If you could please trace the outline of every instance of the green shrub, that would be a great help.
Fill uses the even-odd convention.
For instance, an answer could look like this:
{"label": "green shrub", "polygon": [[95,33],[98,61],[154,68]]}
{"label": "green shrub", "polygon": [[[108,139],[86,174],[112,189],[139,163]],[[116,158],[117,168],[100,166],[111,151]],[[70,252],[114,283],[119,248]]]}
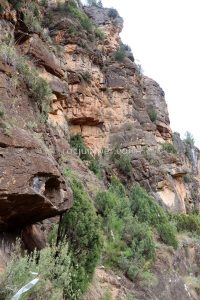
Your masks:
{"label": "green shrub", "polygon": [[92,75],[87,71],[86,70],[83,74],[82,72],[82,77],[85,82],[90,83],[91,83],[92,79]]}
{"label": "green shrub", "polygon": [[176,229],[172,224],[166,223],[162,223],[157,226],[157,230],[162,241],[166,244],[173,247],[175,249],[177,249],[178,245],[178,242],[176,238]]}
{"label": "green shrub", "polygon": [[152,122],[155,122],[157,119],[157,113],[153,108],[149,110],[148,113],[149,117]]}
{"label": "green shrub", "polygon": [[114,150],[112,154],[111,155],[111,159],[118,169],[125,175],[129,175],[131,174],[132,166],[131,162],[131,158],[129,154],[126,154],[122,152]]}
{"label": "green shrub", "polygon": [[95,33],[96,37],[100,40],[103,41],[105,38],[105,34],[101,29],[97,28],[96,27]]}
{"label": "green shrub", "polygon": [[95,174],[96,174],[98,178],[101,178],[101,166],[99,162],[98,158],[95,158],[91,160],[88,167],[89,167],[90,170]]}
{"label": "green shrub", "polygon": [[58,299],[63,298],[64,290],[71,290],[72,295],[76,296],[76,290],[74,294],[71,288],[71,260],[66,242],[62,242],[59,246],[54,245],[46,247],[39,252],[35,251],[31,256],[26,253],[22,257],[19,243],[11,255],[11,259],[8,264],[6,271],[1,277],[0,294],[1,299],[9,300],[16,292],[35,277],[30,272],[36,272],[40,275],[40,279],[37,285],[23,295],[23,299]]}
{"label": "green shrub", "polygon": [[[126,195],[123,185],[115,178],[112,179],[111,185],[108,191],[100,192],[97,194],[95,203],[98,211],[102,219],[102,227],[105,235],[104,240],[104,244],[103,259],[105,264],[110,267],[119,268],[132,280],[134,280],[136,275],[143,270],[145,265],[149,262],[153,261],[155,257],[155,246],[152,233],[150,228],[147,224],[139,222],[137,218],[132,215],[129,199]],[[133,275],[133,268],[138,271]]]}
{"label": "green shrub", "polygon": [[1,15],[4,11],[4,8],[0,3],[0,13]]}
{"label": "green shrub", "polygon": [[189,132],[188,131],[185,133],[185,137],[184,141],[188,144],[192,146],[194,146],[195,142],[193,135]]}
{"label": "green shrub", "polygon": [[36,18],[30,11],[26,11],[28,12],[24,13],[24,22],[28,28],[29,31],[38,33],[42,31],[42,28],[40,23],[38,19],[39,18]]}
{"label": "green shrub", "polygon": [[113,54],[113,59],[117,61],[122,62],[124,60],[125,56],[125,52],[124,45],[121,45]]}
{"label": "green shrub", "polygon": [[63,3],[58,5],[57,9],[66,13],[72,16],[78,20],[83,28],[84,29],[89,32],[92,32],[93,27],[94,27],[93,23],[89,17],[82,11],[80,9],[77,5],[77,3],[72,0],[68,0],[70,1],[66,1]]}
{"label": "green shrub", "polygon": [[16,67],[18,59],[18,56],[14,47],[6,44],[7,43],[1,43],[0,46],[0,57],[2,61],[6,64],[10,65],[14,67]]}
{"label": "green shrub", "polygon": [[83,138],[78,134],[79,135],[72,136],[70,142],[71,146],[76,149],[76,151],[79,156],[83,161],[87,161],[89,162],[88,165],[89,169],[95,173],[100,179],[101,175],[101,165],[100,165],[98,157],[96,157],[94,158],[90,153],[90,151],[84,144]]}
{"label": "green shrub", "polygon": [[0,103],[0,118],[3,118],[5,114],[4,110],[1,105]]}
{"label": "green shrub", "polygon": [[[91,279],[100,255],[102,245],[101,244],[101,239],[100,224],[98,219],[93,205],[91,200],[87,194],[84,190],[80,182],[74,179],[71,180],[71,185],[74,197],[74,202],[73,206],[64,216],[62,220],[61,227],[61,239],[66,238],[69,244],[69,248],[72,254],[71,258],[73,267],[72,278],[72,290],[80,290],[80,296],[83,295],[86,290]],[[67,290],[66,293],[70,300],[71,299],[75,299],[69,294]]]}
{"label": "green shrub", "polygon": [[13,6],[16,10],[22,9],[21,10],[21,11],[23,14],[23,21],[30,31],[35,32],[41,32],[42,29],[40,21],[40,15],[39,11],[38,6],[35,2],[36,1],[30,1],[28,4],[24,1],[11,0],[9,1]]}
{"label": "green shrub", "polygon": [[9,3],[13,5],[13,7],[17,10],[21,8],[22,6],[23,8],[23,4],[24,4],[22,0],[8,0]]}
{"label": "green shrub", "polygon": [[70,145],[74,148],[76,149],[77,153],[83,161],[84,160],[91,160],[93,159],[90,153],[88,147],[87,149],[85,145],[84,144],[83,139],[81,135],[77,134],[77,135],[72,136],[70,140]]}
{"label": "green shrub", "polygon": [[97,6],[97,0],[87,0],[87,4],[90,6]]}
{"label": "green shrub", "polygon": [[176,249],[177,248],[176,233],[174,226],[170,223],[168,216],[161,206],[155,202],[155,201],[152,197],[148,195],[144,189],[138,186],[135,187],[130,190],[130,196],[131,208],[133,215],[137,217],[140,222],[145,222],[150,225],[156,228],[159,234],[162,241],[168,245],[172,246]]}
{"label": "green shrub", "polygon": [[136,259],[137,260],[145,259],[146,260],[151,260],[155,258],[155,246],[152,235],[152,232],[146,223],[139,223],[137,219],[133,218],[134,222],[132,222],[132,245],[131,243],[132,254]]}
{"label": "green shrub", "polygon": [[177,154],[177,150],[175,148],[173,144],[168,143],[164,143],[163,145],[162,143],[162,150],[172,154]]}
{"label": "green shrub", "polygon": [[113,8],[110,8],[108,14],[109,17],[114,19],[118,17],[119,15],[117,10]]}
{"label": "green shrub", "polygon": [[73,36],[77,36],[79,33],[76,27],[72,25],[68,28],[68,31],[69,35]]}
{"label": "green shrub", "polygon": [[200,235],[200,216],[195,214],[179,214],[175,215],[171,218],[175,221],[178,231],[187,231],[195,233],[199,235]]}
{"label": "green shrub", "polygon": [[47,7],[48,5],[48,0],[42,0],[41,3],[41,5]]}
{"label": "green shrub", "polygon": [[187,183],[191,183],[194,179],[192,174],[185,174],[183,177],[184,182]]}

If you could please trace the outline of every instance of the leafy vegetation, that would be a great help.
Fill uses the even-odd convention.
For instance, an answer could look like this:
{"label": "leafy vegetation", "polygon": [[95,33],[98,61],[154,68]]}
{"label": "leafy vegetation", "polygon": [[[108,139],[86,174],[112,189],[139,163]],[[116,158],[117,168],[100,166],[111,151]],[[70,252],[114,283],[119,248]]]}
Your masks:
{"label": "leafy vegetation", "polygon": [[40,13],[39,14],[38,3],[37,5],[36,1],[31,1],[28,3],[25,1],[9,0],[9,4],[10,2],[16,10],[18,10],[20,9],[23,15],[23,20],[29,31],[38,33],[42,31]]}
{"label": "leafy vegetation", "polygon": [[90,151],[84,144],[84,143],[83,139],[81,135],[77,134],[77,135],[71,137],[70,143],[72,147],[76,149],[77,154],[83,161],[87,161],[89,162],[88,166],[90,170],[100,178],[101,176],[101,165],[100,165],[98,157],[93,157],[90,152]]}
{"label": "leafy vegetation", "polygon": [[126,196],[124,188],[116,178],[112,178],[112,183],[108,191],[98,193],[96,199],[96,207],[102,219],[102,228],[104,232],[104,242],[103,259],[106,265],[112,267],[121,268],[126,275],[133,281],[140,273],[144,271],[145,267],[153,261],[155,256],[155,247],[152,232],[149,226],[142,222],[140,223],[137,218],[132,215],[131,211],[129,198]]}
{"label": "leafy vegetation", "polygon": [[178,231],[188,231],[200,235],[200,215],[194,214],[177,214],[172,216],[172,219],[175,221],[176,225]]}
{"label": "leafy vegetation", "polygon": [[124,60],[125,56],[125,49],[123,43],[113,54],[113,59],[117,61],[122,62]]}
{"label": "leafy vegetation", "polygon": [[157,120],[157,112],[152,108],[148,110],[148,114],[151,121],[154,122]]}
{"label": "leafy vegetation", "polygon": [[50,108],[50,105],[52,92],[47,82],[39,76],[37,70],[34,66],[30,64],[26,58],[18,54],[15,49],[14,46],[7,45],[6,43],[2,43],[0,46],[0,56],[3,61],[7,64],[10,65],[15,68],[18,73],[18,78],[22,80],[21,81],[25,82],[33,98],[37,103],[43,115],[46,117]]}
{"label": "leafy vegetation", "polygon": [[13,6],[16,10],[20,9],[23,5],[23,1],[21,0],[8,0],[9,3],[13,5]]}
{"label": "leafy vegetation", "polygon": [[98,157],[91,159],[88,167],[89,167],[90,170],[95,174],[96,174],[99,179],[101,178],[102,172],[101,166],[99,161]]}
{"label": "leafy vegetation", "polygon": [[95,34],[98,39],[102,41],[105,39],[105,34],[101,29],[97,28],[95,30]]}
{"label": "leafy vegetation", "polygon": [[162,145],[162,150],[172,154],[177,154],[177,150],[175,148],[173,144],[169,143],[165,143],[163,144]]}
{"label": "leafy vegetation", "polygon": [[90,153],[88,147],[87,149],[85,145],[84,144],[83,139],[81,135],[77,134],[77,135],[72,136],[70,140],[70,145],[74,148],[76,149],[77,153],[79,156],[83,161],[86,160],[91,160],[92,157]]}
{"label": "leafy vegetation", "polygon": [[36,5],[35,1],[31,1],[27,6],[26,2],[23,6],[24,10],[24,22],[28,28],[30,32],[37,32],[37,33],[42,31],[40,16],[40,15],[37,4]]}
{"label": "leafy vegetation", "polygon": [[62,11],[78,20],[83,29],[84,29],[88,32],[92,32],[94,25],[90,18],[83,12],[85,11],[81,11],[76,2],[72,0],[65,0],[65,2],[63,3],[59,3],[58,7],[56,8],[60,11]]}
{"label": "leafy vegetation", "polygon": [[4,8],[0,3],[0,13],[1,15],[4,11]]}
{"label": "leafy vegetation", "polygon": [[194,146],[195,142],[193,135],[189,132],[188,131],[185,133],[185,137],[184,141],[188,144],[192,146]]}
{"label": "leafy vegetation", "polygon": [[158,232],[162,241],[168,245],[172,246],[176,249],[178,245],[178,243],[176,239],[176,229],[170,222],[169,218],[165,212],[160,205],[156,203],[154,199],[147,194],[146,191],[139,186],[135,186],[137,187],[132,188],[130,192],[131,212],[132,210],[133,215],[137,217],[140,222],[145,222],[151,226],[152,226],[157,229]]}
{"label": "leafy vegetation", "polygon": [[1,104],[0,105],[0,118],[3,118],[5,113],[5,112]]}
{"label": "leafy vegetation", "polygon": [[[64,215],[61,225],[61,240],[66,239],[69,244],[69,248],[71,252],[71,258],[73,270],[72,273],[72,291],[79,291],[79,300],[87,289],[88,285],[92,278],[94,270],[98,261],[100,255],[101,247],[101,239],[100,224],[90,198],[84,190],[82,184],[72,177],[71,184],[74,197],[74,203],[72,209]],[[67,296],[71,299],[77,299],[70,295],[66,289]]]}
{"label": "leafy vegetation", "polygon": [[111,159],[116,166],[119,170],[120,171],[125,175],[130,175],[131,173],[132,168],[131,159],[130,155],[119,151],[114,150],[111,155]]}
{"label": "leafy vegetation", "polygon": [[119,15],[117,10],[113,8],[110,8],[108,14],[109,17],[114,19],[118,17]]}
{"label": "leafy vegetation", "polygon": [[90,82],[91,84],[92,78],[92,74],[91,76],[90,72],[86,71],[83,73],[82,72],[82,77],[85,82],[89,84]]}
{"label": "leafy vegetation", "polygon": [[72,291],[71,280],[71,258],[68,249],[67,243],[65,241],[57,246],[54,244],[43,249],[39,253],[35,250],[30,256],[26,253],[22,257],[19,241],[11,255],[11,259],[8,264],[6,271],[0,278],[0,298],[2,299],[9,300],[16,292],[35,277],[30,272],[35,272],[40,275],[40,279],[37,285],[23,295],[23,300],[30,299],[59,299],[63,297],[65,290],[70,290],[73,297],[77,294]]}

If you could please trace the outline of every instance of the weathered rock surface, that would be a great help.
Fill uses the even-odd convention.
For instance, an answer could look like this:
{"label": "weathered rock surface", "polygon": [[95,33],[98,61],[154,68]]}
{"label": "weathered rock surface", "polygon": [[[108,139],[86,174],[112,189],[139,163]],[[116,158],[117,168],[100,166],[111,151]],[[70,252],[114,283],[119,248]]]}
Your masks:
{"label": "weathered rock surface", "polygon": [[[0,14],[0,43],[13,40],[18,52],[24,55],[38,70],[39,75],[48,82],[52,90],[52,104],[48,116],[48,124],[43,124],[40,119],[39,109],[30,94],[30,88],[23,82],[18,82],[12,65],[0,60],[0,107],[3,117],[0,121],[0,171],[0,231],[11,230],[18,228],[27,249],[42,248],[45,244],[45,239],[39,225],[34,224],[42,220],[46,230],[51,229],[52,217],[57,216],[72,207],[72,193],[59,165],[71,168],[87,189],[93,199],[97,191],[109,184],[109,180],[112,175],[117,175],[127,187],[138,183],[151,193],[158,202],[171,212],[185,213],[195,209],[200,210],[200,153],[197,148],[182,141],[178,134],[172,134],[164,92],[155,81],[143,75],[139,66],[135,63],[133,54],[126,45],[125,50],[125,57],[118,62],[113,56],[121,44],[120,34],[124,21],[118,16],[109,18],[109,10],[98,7],[84,7],[85,12],[106,35],[103,39],[98,38],[94,30],[88,31],[82,27],[75,17],[70,16],[63,11],[54,10],[50,24],[48,10],[56,6],[57,0],[49,1],[46,15],[46,8],[41,9],[48,28],[38,34],[28,30],[22,19],[7,1],[0,1],[4,9]],[[91,300],[104,299],[103,290],[110,289],[114,299],[120,299],[129,293],[139,299],[159,299],[174,300],[179,298],[184,300],[199,299],[199,288],[191,288],[185,277],[199,277],[199,247],[190,240],[185,242],[176,252],[171,253],[169,249],[159,250],[155,266],[152,271],[157,280],[153,286],[144,287],[140,283],[134,285],[124,278],[108,272],[102,268],[97,270],[96,275],[97,281],[87,298]],[[104,158],[104,182],[99,180],[73,152],[69,144],[70,135],[81,134],[85,143],[97,155],[103,149],[108,150],[109,155],[115,149],[127,151],[132,167],[129,175],[121,173],[108,157]],[[6,250],[0,247],[0,270],[5,268],[7,256]],[[168,144],[173,145],[176,151],[168,152],[162,148]],[[45,38],[45,34],[49,34],[53,41]]]}
{"label": "weathered rock surface", "polygon": [[[170,253],[169,249],[165,248],[158,250],[156,262],[151,271],[152,272],[151,277],[148,282],[137,282],[134,284],[128,280],[121,274],[117,275],[111,271],[107,271],[104,267],[101,267],[96,270],[95,277],[91,288],[87,296],[87,300],[99,300],[104,299],[105,295],[108,294],[114,299],[118,300],[122,299],[126,299],[127,295],[132,296],[139,300],[159,300],[157,299],[174,300],[180,299],[189,300],[199,300],[199,287],[194,288],[193,283],[197,274],[199,274],[199,268],[200,264],[199,255],[200,251],[199,244],[194,242],[193,240],[185,237],[181,237],[181,247],[174,253]],[[188,270],[190,270],[190,274],[188,274]]]}
{"label": "weathered rock surface", "polygon": [[55,216],[71,207],[72,203],[72,194],[70,189],[66,184],[64,179],[61,175],[54,158],[32,137],[26,131],[17,129],[19,130],[13,130],[11,137],[5,135],[0,132],[0,230],[5,229],[18,227],[37,222],[49,217]]}

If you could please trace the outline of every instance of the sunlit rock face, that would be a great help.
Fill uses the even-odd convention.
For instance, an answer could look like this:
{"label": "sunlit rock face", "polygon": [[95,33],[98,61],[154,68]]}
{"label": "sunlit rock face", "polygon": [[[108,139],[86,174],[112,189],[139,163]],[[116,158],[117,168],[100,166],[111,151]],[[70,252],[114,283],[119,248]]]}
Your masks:
{"label": "sunlit rock face", "polygon": [[[65,153],[69,147],[69,137],[78,133],[82,136],[87,147],[97,154],[106,148],[110,153],[114,149],[125,150],[129,153],[132,167],[130,178],[122,179],[130,184],[138,183],[144,187],[164,206],[172,212],[185,212],[194,208],[199,208],[199,168],[200,164],[199,152],[195,147],[187,145],[180,140],[179,136],[172,134],[165,95],[161,87],[153,80],[143,75],[140,67],[135,63],[133,54],[128,46],[125,47],[122,59],[116,59],[116,53],[121,47],[120,33],[123,27],[123,19],[117,15],[114,17],[110,16],[110,10],[99,7],[81,7],[103,33],[103,38],[98,38],[94,31],[88,32],[81,27],[77,20],[64,13],[55,10],[49,28],[45,28],[52,40],[51,44],[41,35],[34,32],[21,36],[23,30],[27,30],[23,23],[17,19],[16,11],[7,3],[0,24],[2,38],[8,30],[13,40],[17,36],[20,40],[16,47],[19,52],[29,58],[31,63],[37,62],[38,75],[48,82],[52,91],[51,108],[48,114],[48,124],[53,128],[48,132],[44,129],[39,129],[40,134],[46,135],[44,143],[47,147],[51,146],[51,153],[46,154],[41,145],[35,145],[34,137],[25,131],[28,121],[34,122],[36,115],[35,107],[27,92],[27,86],[22,84],[20,90],[11,85],[11,79],[15,71],[12,65],[0,61],[0,78],[2,103],[10,119],[17,111],[15,140],[17,147],[13,142],[13,135],[8,138],[2,133],[1,149],[4,153],[1,158],[2,164],[2,172],[12,179],[7,180],[5,176],[1,178],[2,188],[2,198],[6,204],[3,211],[2,205],[2,227],[12,223],[28,223],[31,215],[34,222],[60,213],[69,207],[71,202],[70,190],[65,185],[65,181],[56,163]],[[26,201],[31,204],[34,200],[35,208],[28,204],[30,211],[25,213],[21,208],[16,210],[18,200],[23,208]],[[167,144],[174,145],[176,153],[168,153],[163,147]],[[22,161],[21,165],[22,169],[20,177],[16,172],[18,161]],[[57,1],[48,1],[50,7],[55,6]],[[43,208],[38,217],[37,210],[41,205]],[[9,100],[15,98],[14,105],[9,105]],[[62,44],[62,52],[55,48]],[[19,142],[20,136],[24,136],[23,143]],[[28,139],[31,146],[25,146]],[[14,212],[7,214],[8,209]],[[11,167],[8,162],[11,161]]]}
{"label": "sunlit rock face", "polygon": [[[80,30],[75,20],[68,18],[64,15],[61,19],[55,14],[51,27],[51,36],[55,43],[63,45],[63,52],[60,57],[60,64],[63,74],[59,71],[57,75],[47,61],[42,63],[45,69],[40,73],[51,85],[54,95],[52,109],[49,115],[49,122],[59,130],[60,134],[66,136],[80,134],[83,138],[86,146],[96,153],[100,153],[102,149],[112,150],[117,149],[125,150],[130,154],[132,162],[131,181],[142,185],[163,205],[172,212],[184,212],[198,206],[198,160],[195,149],[186,150],[186,145],[178,146],[172,133],[164,91],[155,81],[143,75],[140,67],[134,61],[134,57],[129,48],[126,46],[124,58],[119,62],[114,58],[115,52],[119,49],[121,42],[119,35],[123,27],[123,20],[119,17],[114,18],[109,17],[109,10],[98,7],[85,7],[85,12],[97,24],[98,28],[104,32],[104,40],[94,39],[91,32],[88,36],[85,31],[76,32]],[[192,191],[185,181],[185,175],[195,170],[196,176],[192,180],[194,187]],[[163,144],[174,144],[178,154],[163,152]],[[41,51],[33,51],[41,56],[39,60],[44,61],[44,56]],[[68,29],[73,27],[77,34],[71,34]]]}

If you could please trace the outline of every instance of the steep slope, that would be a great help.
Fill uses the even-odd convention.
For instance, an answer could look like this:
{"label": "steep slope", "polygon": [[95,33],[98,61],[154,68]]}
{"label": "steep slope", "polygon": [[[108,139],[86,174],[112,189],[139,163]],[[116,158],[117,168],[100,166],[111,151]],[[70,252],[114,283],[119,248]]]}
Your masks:
{"label": "steep slope", "polygon": [[[195,147],[192,140],[182,141],[177,133],[172,134],[164,92],[155,81],[143,75],[140,66],[136,64],[130,48],[122,43],[119,35],[123,27],[123,20],[114,9],[106,9],[100,5],[83,7],[78,1],[12,1],[0,0],[0,7],[0,176],[0,232],[11,231],[15,237],[25,232],[26,247],[31,248],[28,244],[35,238],[34,225],[38,221],[36,236],[40,237],[43,231],[47,232],[58,219],[49,219],[63,214],[72,207],[73,197],[66,169],[71,169],[84,185],[90,196],[94,200],[99,189],[105,189],[109,187],[113,175],[119,178],[128,191],[132,185],[140,184],[163,208],[172,213],[184,213],[199,212],[200,162],[199,150]],[[180,237],[180,246],[176,252],[159,243],[156,262],[152,270],[158,280],[157,284],[144,289],[141,283],[133,285],[123,274],[119,279],[115,273],[110,273],[101,268],[97,270],[97,281],[89,293],[88,299],[104,299],[103,290],[111,288],[114,299],[122,299],[132,294],[138,299],[198,299],[198,289],[194,288],[190,293],[182,278],[191,275],[198,278],[199,258],[199,246],[190,237]],[[73,137],[81,137],[91,153],[88,160],[82,161],[71,146]],[[13,237],[5,233],[4,238],[12,241]],[[99,167],[102,176],[96,175]],[[1,253],[5,252],[2,246]]]}

